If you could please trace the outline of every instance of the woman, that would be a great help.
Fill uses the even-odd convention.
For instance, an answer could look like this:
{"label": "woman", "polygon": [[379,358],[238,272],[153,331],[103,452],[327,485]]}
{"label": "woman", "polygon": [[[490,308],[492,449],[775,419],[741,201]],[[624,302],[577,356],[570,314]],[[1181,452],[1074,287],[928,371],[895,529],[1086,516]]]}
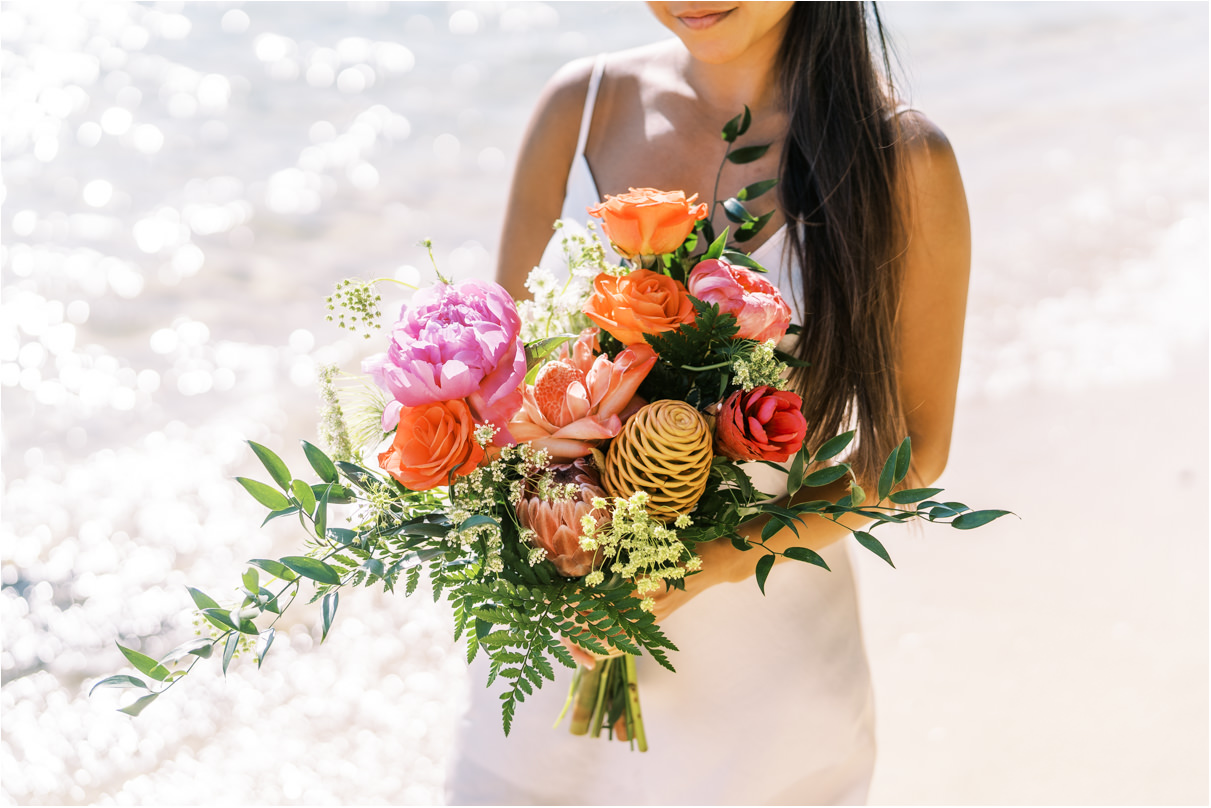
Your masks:
{"label": "woman", "polygon": [[[524,279],[551,242],[550,223],[561,216],[583,222],[585,207],[631,186],[683,190],[709,202],[726,145],[718,136],[723,124],[748,105],[754,124],[740,144],[774,143],[762,159],[722,170],[719,200],[750,183],[777,175],[779,192],[757,200],[775,211],[769,227],[743,247],[764,263],[794,306],[804,330],[796,350],[813,364],[798,380],[814,445],[856,423],[861,439],[850,458],[864,490],[872,492],[882,460],[905,434],[912,436],[914,483],[929,485],[945,466],[954,412],[970,254],[967,208],[955,158],[946,138],[920,113],[897,108],[890,88],[873,65],[863,3],[650,3],[649,8],[677,39],[568,65],[547,86],[524,141],[506,215],[497,279],[518,297],[525,296]],[[770,576],[764,599],[752,579],[757,556],[721,541],[699,546],[704,571],[657,598],[656,612],[666,633],[682,650],[672,656],[679,674],[641,665],[641,695],[651,751],[640,756],[621,744],[576,738],[549,729],[565,695],[563,680],[545,688],[518,711],[510,739],[500,735],[495,699],[477,688],[451,781],[452,803],[774,804],[863,803],[875,754],[870,687],[843,527],[818,519],[797,535],[785,529],[770,542],[778,548],[804,543],[823,554],[832,572],[801,564],[780,565]],[[806,492],[811,499],[843,496],[841,484]],[[728,224],[717,209],[716,231]],[[756,537],[760,522],[743,527]],[[872,16],[880,48],[883,31]]]}

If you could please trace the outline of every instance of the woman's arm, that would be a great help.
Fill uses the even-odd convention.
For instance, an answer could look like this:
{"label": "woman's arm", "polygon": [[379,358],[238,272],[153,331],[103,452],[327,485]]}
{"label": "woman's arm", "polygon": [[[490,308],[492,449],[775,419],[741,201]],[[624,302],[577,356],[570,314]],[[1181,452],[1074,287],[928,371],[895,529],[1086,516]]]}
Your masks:
{"label": "woman's arm", "polygon": [[561,215],[567,179],[575,154],[578,133],[593,62],[591,58],[570,63],[557,72],[544,89],[525,133],[515,168],[504,218],[497,261],[496,280],[518,300],[530,297],[524,283],[531,269],[538,263],[553,232],[553,224]]}
{"label": "woman's arm", "polygon": [[[970,227],[965,194],[953,150],[944,135],[920,113],[910,112],[901,116],[907,139],[899,195],[910,216],[898,323],[900,348],[899,365],[901,400],[912,442],[913,470],[920,485],[930,485],[946,466],[953,423],[970,265]],[[685,579],[685,590],[672,590],[656,595],[656,617],[661,620],[700,592],[718,583],[742,581],[754,575],[756,563],[763,554],[760,550],[739,551],[726,539],[698,545],[703,560],[702,571]],[[850,534],[847,527],[857,529],[870,520],[854,516],[842,518],[845,527],[819,516],[810,517],[798,533],[784,528],[765,543],[780,552],[793,545],[818,550]],[[828,487],[805,489],[799,493],[798,500],[837,499],[845,494],[848,486],[844,479]],[[764,522],[756,519],[740,528],[747,538],[758,539]],[[876,481],[858,480],[864,491],[875,491]]]}

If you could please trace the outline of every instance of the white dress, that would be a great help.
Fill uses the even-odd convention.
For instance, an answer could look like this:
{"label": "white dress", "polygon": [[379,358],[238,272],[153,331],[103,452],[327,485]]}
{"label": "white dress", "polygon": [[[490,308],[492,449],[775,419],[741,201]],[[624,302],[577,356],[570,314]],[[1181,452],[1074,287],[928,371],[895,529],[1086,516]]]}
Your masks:
{"label": "white dress", "polygon": [[[873,705],[868,666],[862,639],[852,569],[844,542],[838,542],[821,551],[832,572],[802,563],[784,562],[771,571],[763,597],[753,579],[709,588],[663,622],[662,628],[679,650],[669,656],[678,673],[670,673],[645,656],[638,659],[640,694],[649,752],[632,752],[626,743],[571,735],[564,724],[551,728],[567,697],[571,671],[556,664],[557,678],[518,706],[509,738],[502,733],[498,684],[489,692],[482,657],[471,667],[471,705],[462,723],[447,788],[449,804],[613,804],[617,805],[864,804],[874,763]],[[563,215],[566,227],[583,227],[586,207],[599,201],[596,186],[583,153],[603,65],[599,59],[590,82],[577,154],[568,179]],[[786,289],[790,287],[782,267],[781,230],[753,254]],[[776,470],[756,465],[776,478],[754,479],[767,492],[778,486]],[[558,259],[558,234],[543,261]]]}

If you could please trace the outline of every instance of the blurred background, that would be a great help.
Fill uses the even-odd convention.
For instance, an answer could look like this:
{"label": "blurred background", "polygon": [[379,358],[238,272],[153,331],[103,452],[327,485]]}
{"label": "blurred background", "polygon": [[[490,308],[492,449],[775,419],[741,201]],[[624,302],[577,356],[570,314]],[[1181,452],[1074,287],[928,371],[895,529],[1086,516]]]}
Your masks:
{"label": "blurred background", "polygon": [[[351,372],[375,346],[325,323],[324,298],[344,276],[433,280],[420,239],[433,238],[439,267],[456,278],[491,276],[511,164],[532,104],[545,80],[565,60],[666,37],[640,3],[7,3],[0,9],[3,205],[0,217],[0,380],[3,414],[1,793],[6,804],[271,803],[439,803],[455,724],[470,685],[443,606],[364,591],[347,593],[331,636],[320,648],[318,608],[297,608],[260,671],[245,658],[223,679],[216,661],[202,666],[135,721],[115,711],[132,693],[87,688],[124,665],[115,640],[157,656],[193,635],[186,584],[233,597],[245,559],[290,552],[298,526],[257,527],[264,512],[230,478],[261,473],[244,440],[259,440],[301,466],[298,438],[316,438],[316,363],[334,362]],[[949,134],[965,177],[976,240],[960,400],[950,465],[941,483],[974,507],[1008,507],[1020,515],[971,534],[936,529],[885,536],[898,570],[854,547],[878,707],[880,752],[872,803],[1207,803],[1208,799],[1207,399],[1208,241],[1208,5],[1200,3],[902,3],[882,7],[898,50],[906,96]]]}

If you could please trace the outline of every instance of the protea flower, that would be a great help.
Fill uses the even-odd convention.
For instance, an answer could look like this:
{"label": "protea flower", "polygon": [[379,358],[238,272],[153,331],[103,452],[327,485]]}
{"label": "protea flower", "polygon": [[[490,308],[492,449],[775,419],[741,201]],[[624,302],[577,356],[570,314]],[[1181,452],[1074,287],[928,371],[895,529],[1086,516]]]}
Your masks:
{"label": "protea flower", "polygon": [[559,494],[569,484],[576,485],[576,492],[568,499],[545,497],[529,489],[516,507],[521,526],[532,531],[531,540],[535,547],[542,547],[561,575],[567,577],[582,577],[593,570],[593,554],[580,549],[583,516],[591,513],[600,526],[609,517],[606,509],[594,509],[592,499],[606,496],[596,476],[584,460],[579,460],[572,464],[551,466],[554,487]]}

